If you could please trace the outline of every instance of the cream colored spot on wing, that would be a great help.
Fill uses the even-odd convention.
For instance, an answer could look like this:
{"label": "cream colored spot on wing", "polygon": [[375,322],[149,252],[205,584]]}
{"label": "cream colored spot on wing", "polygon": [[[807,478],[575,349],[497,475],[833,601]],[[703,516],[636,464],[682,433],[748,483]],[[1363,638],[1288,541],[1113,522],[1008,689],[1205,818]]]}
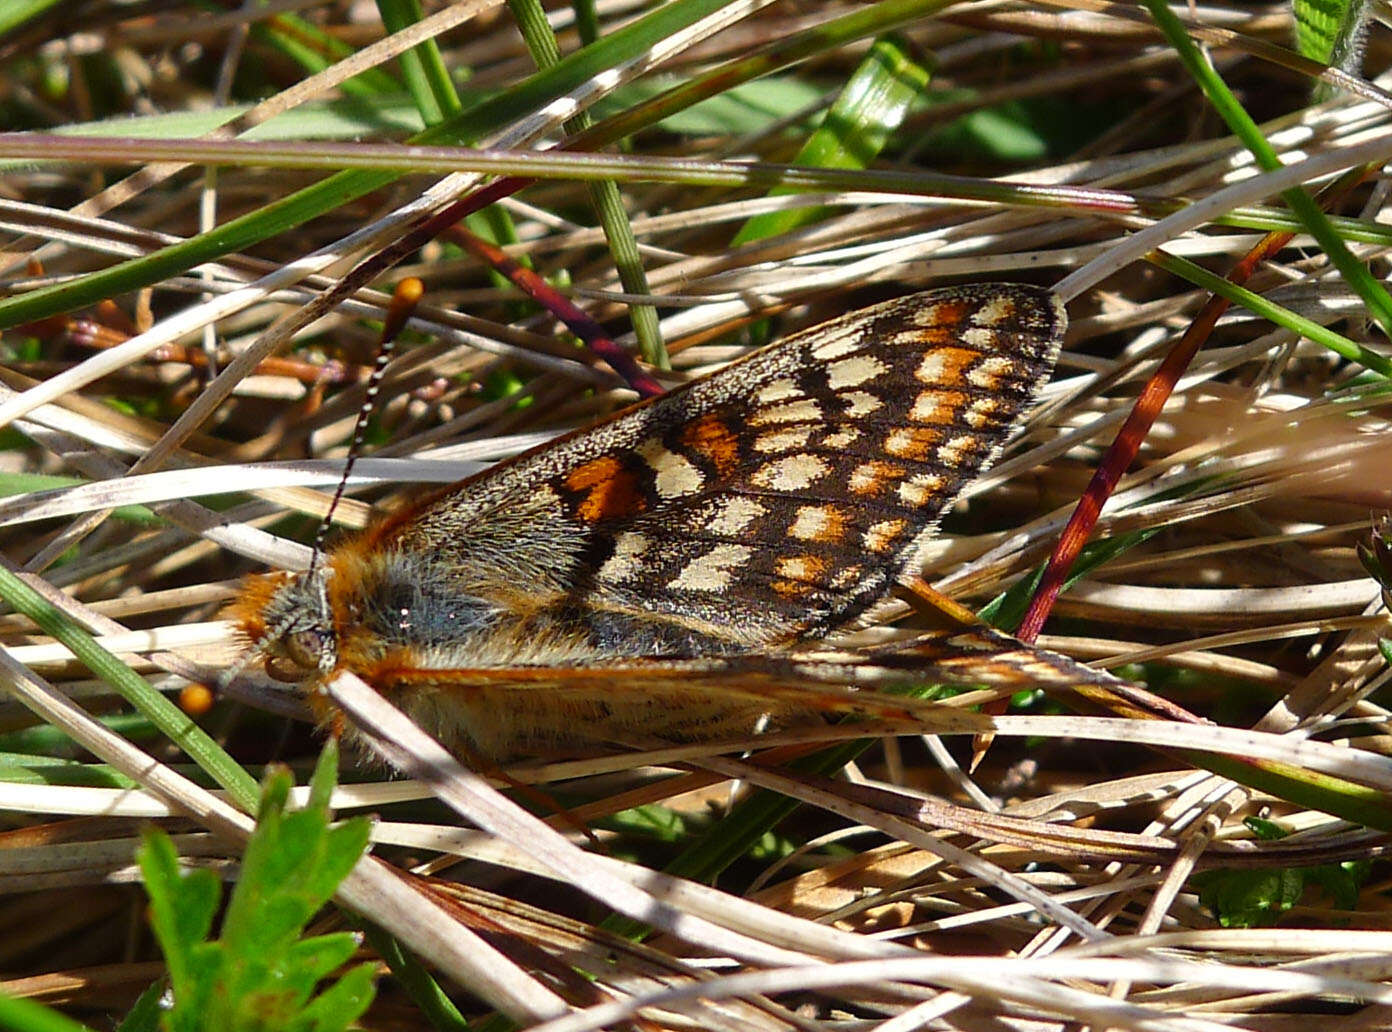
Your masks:
{"label": "cream colored spot on wing", "polygon": [[780,558],[775,565],[775,572],[779,576],[798,581],[813,581],[818,580],[826,568],[826,560],[810,556],[793,556]]}
{"label": "cream colored spot on wing", "polygon": [[957,391],[934,389],[928,389],[919,393],[909,413],[909,418],[915,422],[928,423],[944,423],[953,421],[958,408],[966,401],[966,396]]}
{"label": "cream colored spot on wing", "polygon": [[753,446],[755,451],[766,453],[774,453],[790,451],[805,446],[816,428],[809,426],[801,426],[763,433],[756,437]]}
{"label": "cream colored spot on wing", "polygon": [[641,533],[629,531],[620,534],[616,539],[613,553],[600,568],[597,576],[599,580],[611,583],[621,582],[630,579],[642,569],[641,560],[649,545],[648,539]]}
{"label": "cream colored spot on wing", "polygon": [[784,378],[770,382],[756,392],[755,401],[761,405],[767,405],[799,398],[803,396],[803,392],[792,378]]}
{"label": "cream colored spot on wing", "polygon": [[804,489],[829,472],[829,468],[825,460],[815,455],[803,453],[790,456],[767,463],[757,470],[750,480],[757,486],[784,492]]}
{"label": "cream colored spot on wing", "polygon": [[831,361],[845,356],[852,353],[861,348],[863,342],[861,333],[853,329],[848,329],[814,347],[812,353],[814,358],[821,361]]}
{"label": "cream colored spot on wing", "polygon": [[921,382],[931,385],[952,385],[960,382],[964,372],[980,357],[977,350],[942,345],[927,352],[915,373],[916,378]]}
{"label": "cream colored spot on wing", "polygon": [[989,327],[998,325],[1014,316],[1015,312],[1015,306],[1013,300],[1005,296],[998,296],[984,303],[973,316],[971,321],[977,325]]}
{"label": "cream colored spot on wing", "polygon": [[964,421],[973,428],[981,428],[995,421],[1000,407],[995,398],[985,397],[974,400],[963,414]]}
{"label": "cream colored spot on wing", "polygon": [[902,467],[880,460],[870,460],[860,465],[852,472],[848,485],[851,492],[860,495],[875,495],[886,489],[890,483],[903,476],[905,471]]}
{"label": "cream colored spot on wing", "polygon": [[960,435],[950,439],[939,447],[937,453],[939,461],[944,465],[951,467],[959,466],[970,460],[971,456],[976,452],[979,444],[978,439],[971,435]]}
{"label": "cream colored spot on wing", "polygon": [[684,590],[710,592],[720,592],[727,588],[732,578],[733,569],[748,561],[752,553],[748,547],[732,544],[722,544],[687,563],[676,577],[666,586],[672,590]]}
{"label": "cream colored spot on wing", "polygon": [[885,452],[893,456],[921,461],[926,459],[930,450],[940,442],[943,431],[937,428],[913,427],[897,427],[885,437],[884,448]]}
{"label": "cream colored spot on wing", "polygon": [[835,362],[827,367],[828,384],[832,390],[837,391],[857,386],[877,378],[887,372],[888,368],[883,362],[869,354],[861,354]]}
{"label": "cream colored spot on wing", "polygon": [[740,533],[752,522],[765,514],[765,507],[753,499],[742,496],[734,496],[724,500],[705,526],[711,533],[721,535],[734,535]]}
{"label": "cream colored spot on wing", "polygon": [[845,519],[839,509],[831,506],[803,506],[798,509],[793,522],[788,531],[789,535],[797,539],[830,542],[840,540]]}
{"label": "cream colored spot on wing", "polygon": [[668,450],[660,441],[652,440],[635,450],[653,472],[655,489],[660,496],[668,499],[680,497],[698,492],[703,487],[704,477],[700,470],[686,457]]}
{"label": "cream colored spot on wing", "polygon": [[771,424],[798,422],[814,422],[820,420],[822,415],[818,402],[813,399],[805,399],[757,409],[748,418],[749,424],[757,426]]}
{"label": "cream colored spot on wing", "polygon": [[990,351],[996,349],[998,337],[995,331],[979,327],[969,327],[962,330],[959,335],[959,339],[964,343],[983,351]]}
{"label": "cream colored spot on wing", "polygon": [[941,299],[934,303],[923,306],[913,313],[913,321],[918,325],[925,328],[936,329],[955,325],[965,313],[965,306],[963,302],[950,299]]}
{"label": "cream colored spot on wing", "polygon": [[967,378],[970,383],[980,388],[987,389],[993,389],[997,387],[1002,377],[1010,373],[1014,366],[1013,361],[1008,357],[996,355],[987,357],[977,366],[968,373]]}
{"label": "cream colored spot on wing", "polygon": [[909,506],[921,506],[932,500],[942,497],[945,486],[945,480],[941,475],[933,473],[916,475],[900,484],[898,490],[899,497]]}
{"label": "cream colored spot on wing", "polygon": [[786,599],[793,600],[805,598],[825,582],[829,564],[826,559],[816,556],[791,556],[778,559],[774,566],[775,575],[769,584],[774,592]]}
{"label": "cream colored spot on wing", "polygon": [[858,418],[862,418],[871,414],[883,407],[883,402],[874,394],[864,391],[849,391],[840,395],[841,400],[847,404],[847,416]]}
{"label": "cream colored spot on wing", "polygon": [[908,521],[901,519],[893,519],[875,523],[866,530],[862,538],[862,543],[867,550],[876,553],[882,553],[888,550],[908,526]]}
{"label": "cream colored spot on wing", "polygon": [[825,447],[835,449],[843,449],[848,447],[863,436],[860,431],[851,427],[844,427],[834,433],[827,435],[822,442]]}

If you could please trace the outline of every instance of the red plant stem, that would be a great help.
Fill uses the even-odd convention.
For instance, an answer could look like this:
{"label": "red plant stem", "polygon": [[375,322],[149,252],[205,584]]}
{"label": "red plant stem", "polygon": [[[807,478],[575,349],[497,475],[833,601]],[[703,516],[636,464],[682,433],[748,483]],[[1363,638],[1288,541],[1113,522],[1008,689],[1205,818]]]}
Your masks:
{"label": "red plant stem", "polygon": [[448,237],[472,254],[489,264],[516,286],[560,318],[592,354],[606,362],[617,373],[642,397],[648,398],[662,395],[666,390],[657,380],[643,371],[634,358],[608,336],[601,325],[533,271],[523,266],[503,251],[460,226],[456,225],[447,231]]}
{"label": "red plant stem", "polygon": [[[1021,640],[1032,643],[1038,636],[1051,611],[1074,563],[1090,536],[1104,506],[1125,471],[1135,459],[1144,440],[1179,380],[1231,302],[1213,295],[1147,383],[1121,430],[1109,447],[1056,544],[1039,585],[1016,633]],[[1248,280],[1258,265],[1285,246],[1295,234],[1285,232],[1268,234],[1236,264],[1226,279],[1240,285]],[[1359,168],[1335,181],[1320,200],[1331,206],[1368,175],[1367,168]]]}

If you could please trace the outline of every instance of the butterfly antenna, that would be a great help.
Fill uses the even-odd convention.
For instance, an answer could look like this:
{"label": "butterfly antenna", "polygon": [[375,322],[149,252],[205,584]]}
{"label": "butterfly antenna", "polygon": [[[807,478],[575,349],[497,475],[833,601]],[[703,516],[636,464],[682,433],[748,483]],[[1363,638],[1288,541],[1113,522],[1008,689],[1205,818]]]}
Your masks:
{"label": "butterfly antenna", "polygon": [[424,292],[423,283],[418,278],[408,277],[398,283],[386,313],[371,372],[366,383],[364,402],[358,412],[343,472],[314,540],[308,573],[312,575],[319,563],[334,513],[344,494],[352,469],[361,453],[368,425],[376,406],[376,401],[387,365],[394,356],[396,338],[415,310]]}

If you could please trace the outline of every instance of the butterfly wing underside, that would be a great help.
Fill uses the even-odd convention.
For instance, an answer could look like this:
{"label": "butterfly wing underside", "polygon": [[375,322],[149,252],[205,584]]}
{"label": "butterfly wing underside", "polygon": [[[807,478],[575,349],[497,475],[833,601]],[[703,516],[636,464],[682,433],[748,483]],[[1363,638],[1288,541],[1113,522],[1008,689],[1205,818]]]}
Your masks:
{"label": "butterfly wing underside", "polygon": [[615,747],[647,747],[678,742],[705,743],[718,750],[760,731],[825,725],[821,718],[852,718],[856,726],[845,733],[981,733],[991,730],[990,717],[885,690],[913,688],[929,683],[972,685],[1009,690],[1122,685],[1114,676],[983,626],[926,632],[866,649],[840,649],[814,645],[798,649],[682,659],[660,658],[625,659],[561,669],[543,666],[457,669],[401,668],[388,663],[364,673],[365,679],[406,705],[413,720],[443,741],[466,745],[470,754],[495,759],[518,756],[543,757]]}
{"label": "butterfly wing underside", "polygon": [[446,566],[462,591],[531,593],[553,605],[674,622],[743,647],[821,637],[868,609],[915,560],[943,512],[995,456],[1052,370],[1066,322],[1061,302],[1045,289],[987,284],[914,295],[850,314],[775,344],[715,374],[519,457],[397,513],[365,538],[358,547],[427,553]]}

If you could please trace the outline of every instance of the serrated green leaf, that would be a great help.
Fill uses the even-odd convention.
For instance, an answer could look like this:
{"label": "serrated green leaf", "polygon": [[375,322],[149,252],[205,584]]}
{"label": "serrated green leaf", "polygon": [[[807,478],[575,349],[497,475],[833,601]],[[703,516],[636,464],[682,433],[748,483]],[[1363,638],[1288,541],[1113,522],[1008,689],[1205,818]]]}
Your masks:
{"label": "serrated green leaf", "polygon": [[1345,63],[1350,57],[1351,44],[1358,37],[1363,20],[1366,16],[1366,0],[1293,0],[1292,6],[1295,22],[1297,48],[1302,55],[1322,63],[1348,68]]}
{"label": "serrated green leaf", "polygon": [[150,901],[150,924],[166,959],[172,984],[177,988],[191,984],[193,973],[191,965],[194,948],[207,939],[221,896],[221,887],[217,876],[205,869],[181,873],[176,849],[168,835],[157,829],[148,829],[143,835],[142,845],[137,852],[137,859]]}
{"label": "serrated green leaf", "polygon": [[286,955],[286,968],[304,972],[312,978],[311,985],[331,973],[350,959],[359,946],[359,937],[351,932],[337,932],[300,940],[292,945]]}
{"label": "serrated green leaf", "polygon": [[[291,779],[284,769],[272,769],[264,782],[257,826],[244,853],[241,879],[232,893],[219,942],[197,942],[176,965],[181,974],[173,979],[175,1006],[165,1017],[167,1032],[207,1032],[210,1028],[252,1032],[283,1032],[288,1029],[338,1030],[357,1017],[372,999],[371,964],[347,974],[347,988],[328,987],[326,1005],[311,999],[319,984],[353,955],[358,939],[350,932],[299,940],[307,922],[324,906],[345,874],[353,867],[366,845],[369,823],[361,817],[331,828],[327,802],[333,790],[336,753],[330,748],[316,769],[308,809],[286,813]],[[186,891],[191,878],[177,878],[177,858],[168,846],[151,848],[149,862],[142,864],[152,889],[152,910],[167,910],[171,883]],[[162,935],[159,941],[187,945],[194,930],[207,934],[212,913],[200,928]]]}
{"label": "serrated green leaf", "polygon": [[341,1032],[366,1011],[374,996],[375,965],[365,962],[350,970],[306,1006],[292,1029],[303,1029],[315,1032]]}

